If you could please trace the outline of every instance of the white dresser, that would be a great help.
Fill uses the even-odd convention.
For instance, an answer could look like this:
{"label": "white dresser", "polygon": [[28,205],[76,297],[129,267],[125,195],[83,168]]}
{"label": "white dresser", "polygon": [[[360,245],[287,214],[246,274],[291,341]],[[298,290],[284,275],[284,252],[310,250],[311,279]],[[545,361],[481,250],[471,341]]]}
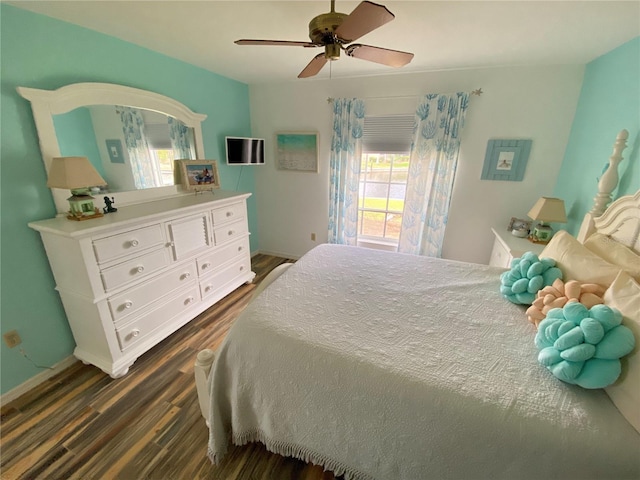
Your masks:
{"label": "white dresser", "polygon": [[93,364],[115,378],[124,375],[139,356],[241,285],[252,281],[255,275],[251,269],[246,199],[251,195],[215,190],[213,195],[209,192],[193,195],[180,196],[121,208],[101,218],[77,222],[60,217],[28,224],[41,235],[76,344],[74,355],[83,362]]}
{"label": "white dresser", "polygon": [[512,260],[521,257],[525,252],[530,251],[539,255],[546,245],[533,243],[526,238],[520,238],[513,235],[508,231],[490,228],[495,238],[491,256],[488,265],[509,268]]}

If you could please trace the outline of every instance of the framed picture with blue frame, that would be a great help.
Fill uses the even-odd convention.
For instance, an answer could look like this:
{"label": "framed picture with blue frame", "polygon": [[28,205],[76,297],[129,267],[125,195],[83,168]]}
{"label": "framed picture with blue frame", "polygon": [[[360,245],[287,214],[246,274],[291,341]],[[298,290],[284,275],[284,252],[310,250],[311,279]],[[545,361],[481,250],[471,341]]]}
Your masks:
{"label": "framed picture with blue frame", "polygon": [[481,179],[486,180],[518,181],[522,181],[525,171],[531,148],[532,140],[524,139],[489,140],[487,147]]}

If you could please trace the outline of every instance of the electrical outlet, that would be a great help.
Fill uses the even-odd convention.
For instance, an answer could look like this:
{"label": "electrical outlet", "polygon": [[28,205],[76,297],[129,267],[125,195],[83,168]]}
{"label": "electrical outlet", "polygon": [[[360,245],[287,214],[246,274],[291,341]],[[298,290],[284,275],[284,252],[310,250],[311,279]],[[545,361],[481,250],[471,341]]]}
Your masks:
{"label": "electrical outlet", "polygon": [[11,330],[13,331],[6,332],[3,336],[4,339],[9,348],[13,348],[22,343],[21,339],[17,331],[15,330]]}
{"label": "electrical outlet", "polygon": [[316,241],[316,235],[315,233],[311,233],[311,239],[312,241]]}

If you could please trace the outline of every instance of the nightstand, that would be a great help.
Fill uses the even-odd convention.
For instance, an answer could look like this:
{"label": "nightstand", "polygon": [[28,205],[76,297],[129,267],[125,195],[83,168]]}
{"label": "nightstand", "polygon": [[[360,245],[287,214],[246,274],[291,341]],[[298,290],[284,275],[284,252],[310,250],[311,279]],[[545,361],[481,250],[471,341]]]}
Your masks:
{"label": "nightstand", "polygon": [[525,252],[530,251],[540,255],[545,245],[532,243],[526,238],[520,238],[513,235],[507,231],[502,229],[490,228],[495,237],[494,244],[488,265],[509,268],[512,260],[521,257]]}

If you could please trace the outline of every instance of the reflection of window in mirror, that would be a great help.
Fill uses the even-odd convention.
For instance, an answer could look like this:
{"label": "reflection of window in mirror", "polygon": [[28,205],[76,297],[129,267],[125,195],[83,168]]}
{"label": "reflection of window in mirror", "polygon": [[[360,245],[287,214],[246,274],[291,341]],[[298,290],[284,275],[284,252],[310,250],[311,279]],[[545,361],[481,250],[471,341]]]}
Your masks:
{"label": "reflection of window in mirror", "polygon": [[173,167],[175,158],[174,157],[174,151],[167,149],[152,149],[152,153],[161,179],[161,184],[166,186],[174,184],[174,173]]}

